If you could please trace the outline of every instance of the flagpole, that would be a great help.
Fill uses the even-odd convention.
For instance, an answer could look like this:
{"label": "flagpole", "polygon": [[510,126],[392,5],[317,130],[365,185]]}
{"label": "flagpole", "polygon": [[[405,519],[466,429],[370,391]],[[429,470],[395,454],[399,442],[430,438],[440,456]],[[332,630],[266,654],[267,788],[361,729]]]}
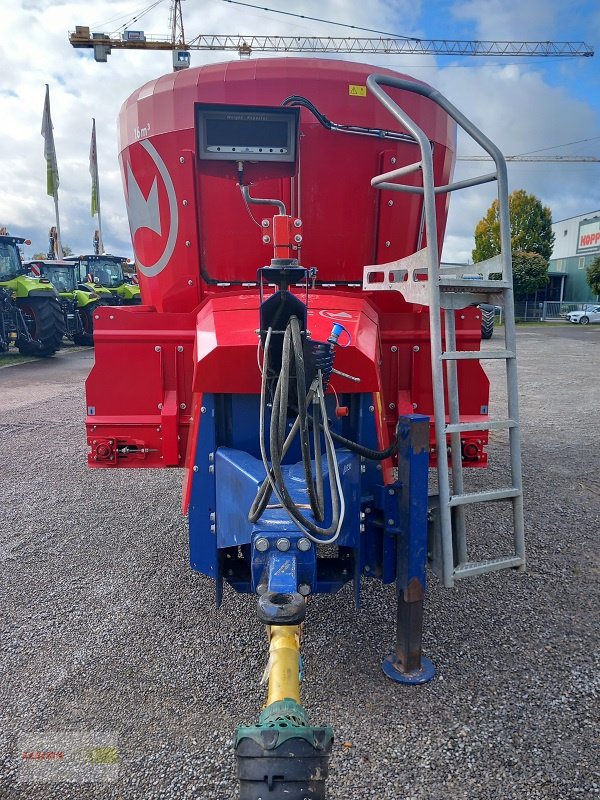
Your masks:
{"label": "flagpole", "polygon": [[44,138],[44,154],[47,164],[47,194],[52,195],[54,200],[56,223],[56,257],[61,260],[64,254],[62,249],[59,214],[58,197],[59,176],[58,171],[56,153],[53,134],[53,127],[50,110],[49,85],[46,83],[46,90],[41,133]]}
{"label": "flagpole", "polygon": [[56,256],[58,260],[63,260],[64,254],[62,248],[62,244],[60,226],[59,216],[58,197],[58,191],[57,189],[54,195],[54,200],[56,221],[57,241],[57,249]]}

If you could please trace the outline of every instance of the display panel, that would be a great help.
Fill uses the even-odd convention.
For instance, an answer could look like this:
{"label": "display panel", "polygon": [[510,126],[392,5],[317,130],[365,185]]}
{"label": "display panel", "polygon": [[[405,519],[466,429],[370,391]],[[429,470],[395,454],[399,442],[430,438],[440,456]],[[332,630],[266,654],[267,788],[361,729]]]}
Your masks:
{"label": "display panel", "polygon": [[253,161],[294,163],[296,158],[299,112],[297,108],[266,107],[258,106],[236,106],[209,104],[196,104],[196,129],[198,158],[202,160]]}

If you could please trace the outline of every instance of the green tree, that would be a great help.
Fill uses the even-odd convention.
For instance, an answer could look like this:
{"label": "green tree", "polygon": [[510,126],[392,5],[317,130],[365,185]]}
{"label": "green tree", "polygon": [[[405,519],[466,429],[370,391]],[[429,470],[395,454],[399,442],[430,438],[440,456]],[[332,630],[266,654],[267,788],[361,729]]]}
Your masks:
{"label": "green tree", "polygon": [[[512,250],[538,254],[548,261],[552,253],[554,241],[551,212],[549,208],[543,205],[539,199],[523,190],[515,190],[509,197],[509,213]],[[500,252],[500,229],[498,200],[492,203],[485,216],[477,225],[475,231],[475,247],[472,253],[473,261],[477,263],[492,257]]]}
{"label": "green tree", "polygon": [[[68,245],[63,245],[63,254],[65,257],[73,255],[73,249]],[[40,252],[33,254],[32,259],[47,259],[48,255],[47,251],[45,252]]]}
{"label": "green tree", "polygon": [[596,296],[600,295],[600,256],[599,254],[587,268],[586,273],[586,280],[592,291]]}
{"label": "green tree", "polygon": [[522,298],[544,288],[549,283],[548,268],[548,263],[546,259],[538,253],[521,251],[516,250],[513,254],[512,260],[513,276],[513,287],[516,298]]}

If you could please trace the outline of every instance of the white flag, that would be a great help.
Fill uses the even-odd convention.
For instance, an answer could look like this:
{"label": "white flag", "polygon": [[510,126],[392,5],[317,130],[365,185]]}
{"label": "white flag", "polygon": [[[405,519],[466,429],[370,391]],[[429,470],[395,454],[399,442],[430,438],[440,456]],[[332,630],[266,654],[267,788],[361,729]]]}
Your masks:
{"label": "white flag", "polygon": [[53,126],[50,111],[49,86],[46,83],[46,92],[41,133],[44,138],[44,155],[47,162],[47,194],[57,198],[58,194],[59,179],[56,154],[53,135]]}

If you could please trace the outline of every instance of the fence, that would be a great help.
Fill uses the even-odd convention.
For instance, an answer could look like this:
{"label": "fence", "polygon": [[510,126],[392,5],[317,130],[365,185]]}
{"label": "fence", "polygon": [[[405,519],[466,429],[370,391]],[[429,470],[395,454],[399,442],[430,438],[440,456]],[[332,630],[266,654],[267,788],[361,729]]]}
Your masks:
{"label": "fence", "polygon": [[554,322],[566,321],[566,317],[569,312],[579,310],[584,310],[591,303],[579,302],[581,303],[571,302],[547,301],[542,302],[529,300],[531,301],[515,301],[515,317],[518,322],[531,322],[535,321]]}
{"label": "fence", "polygon": [[584,310],[590,303],[561,302],[557,301],[547,301],[543,303],[541,319],[543,321],[557,321],[566,320],[566,316],[570,311]]}

